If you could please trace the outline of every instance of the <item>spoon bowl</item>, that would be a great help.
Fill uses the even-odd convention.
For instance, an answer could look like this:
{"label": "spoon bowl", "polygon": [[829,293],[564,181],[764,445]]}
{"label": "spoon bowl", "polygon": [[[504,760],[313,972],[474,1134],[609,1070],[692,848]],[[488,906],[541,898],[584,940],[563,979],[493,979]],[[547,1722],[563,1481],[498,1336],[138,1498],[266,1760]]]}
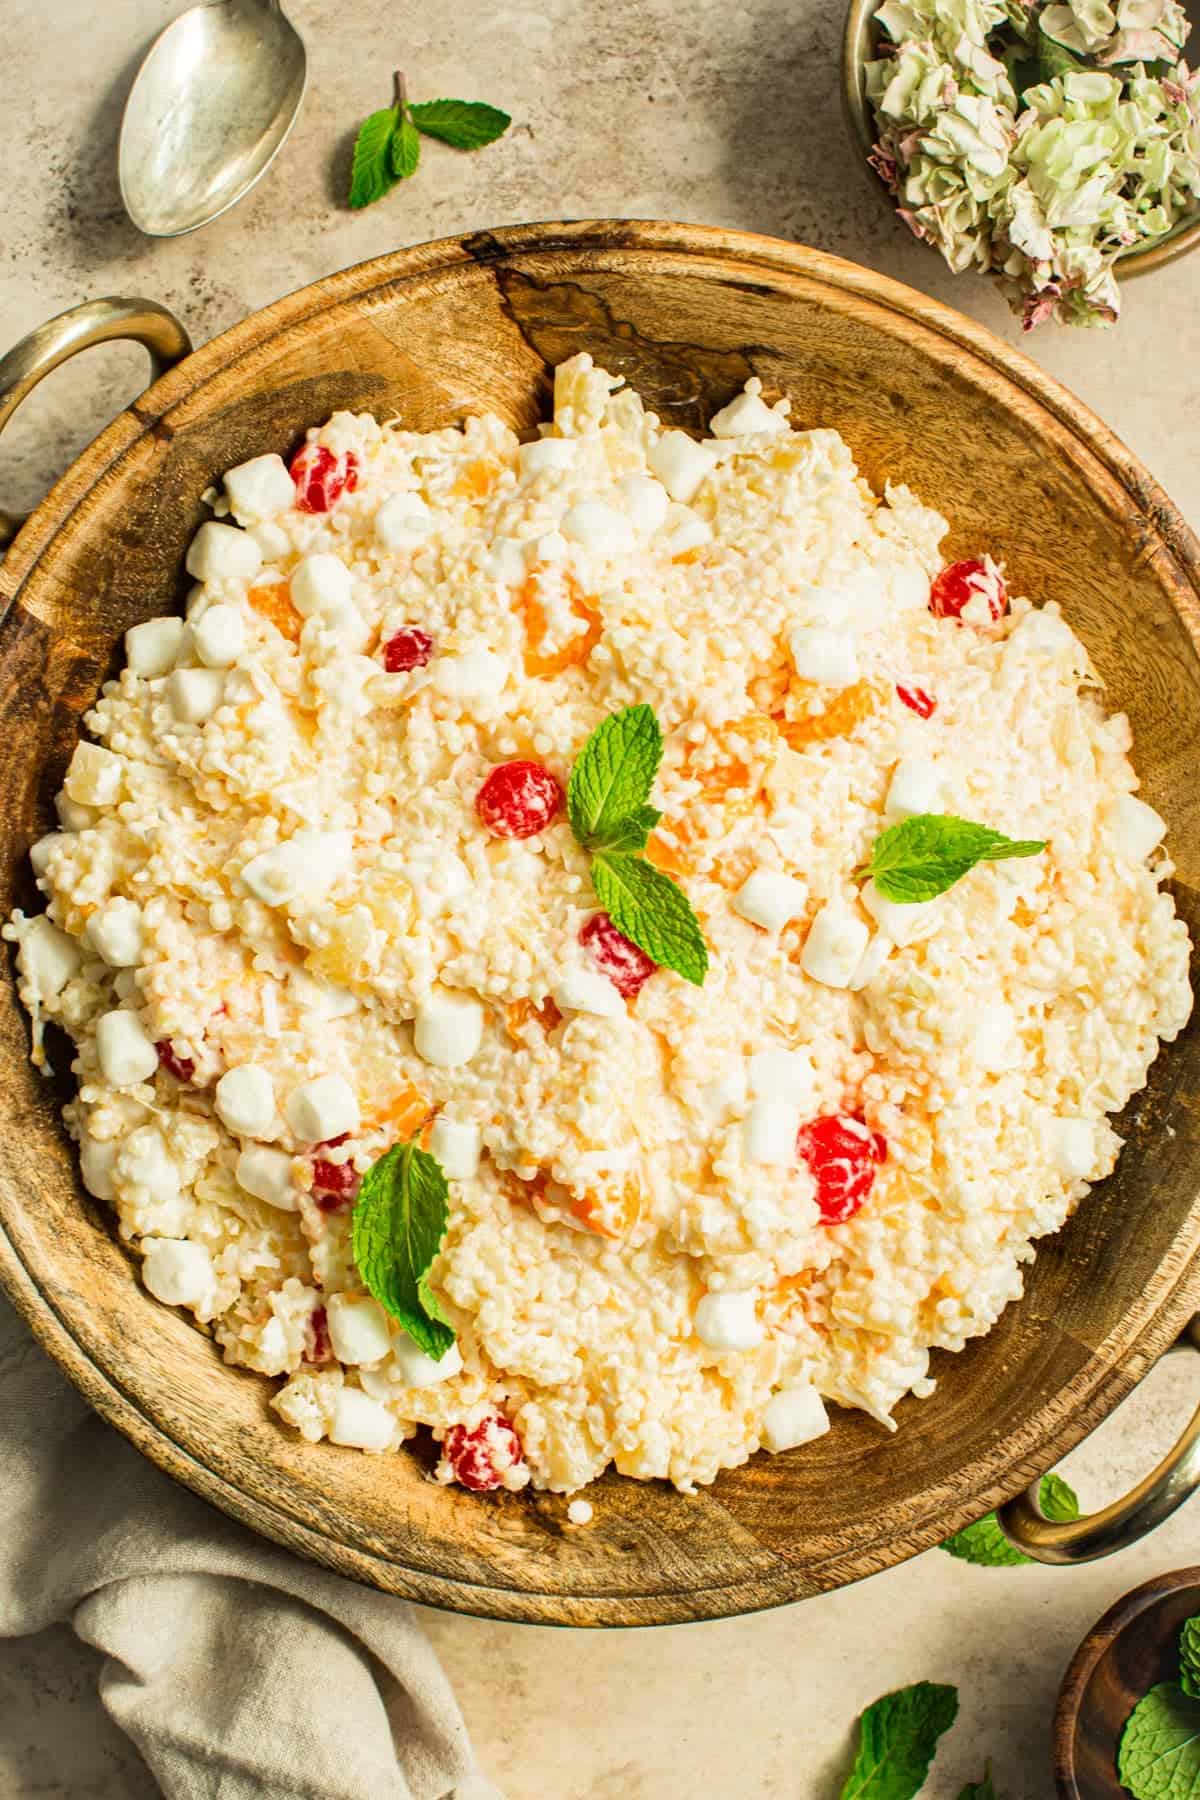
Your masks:
{"label": "spoon bowl", "polygon": [[286,140],[302,102],[308,76],[304,43],[283,13],[277,0],[203,0],[173,21],[154,42],[139,71],[125,107],[118,150],[118,175],[123,202],[134,224],[147,235],[169,237],[193,231],[228,209],[260,179]]}

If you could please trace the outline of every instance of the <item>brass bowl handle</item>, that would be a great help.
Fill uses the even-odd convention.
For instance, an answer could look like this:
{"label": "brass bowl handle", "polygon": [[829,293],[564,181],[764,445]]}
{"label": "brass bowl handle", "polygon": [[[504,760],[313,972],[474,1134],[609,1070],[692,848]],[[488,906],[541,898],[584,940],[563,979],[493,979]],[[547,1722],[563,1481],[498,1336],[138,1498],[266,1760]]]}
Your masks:
{"label": "brass bowl handle", "polygon": [[[105,342],[127,339],[142,344],[150,355],[152,380],[156,380],[192,350],[188,332],[170,311],[154,302],[135,298],[105,298],[78,305],[48,320],[23,339],[0,360],[0,432],[21,402],[50,372],[81,351]],[[10,542],[27,515],[17,515],[0,508],[0,550]]]}
{"label": "brass bowl handle", "polygon": [[[1158,1526],[1200,1487],[1200,1412],[1199,1408],[1178,1441],[1153,1471],[1126,1495],[1096,1512],[1062,1524],[1045,1519],[1038,1503],[1039,1482],[997,1510],[997,1519],[1006,1538],[1017,1549],[1036,1561],[1053,1564],[1073,1564],[1094,1560],[1130,1546]],[[1192,1319],[1172,1350],[1200,1349],[1200,1314]]]}

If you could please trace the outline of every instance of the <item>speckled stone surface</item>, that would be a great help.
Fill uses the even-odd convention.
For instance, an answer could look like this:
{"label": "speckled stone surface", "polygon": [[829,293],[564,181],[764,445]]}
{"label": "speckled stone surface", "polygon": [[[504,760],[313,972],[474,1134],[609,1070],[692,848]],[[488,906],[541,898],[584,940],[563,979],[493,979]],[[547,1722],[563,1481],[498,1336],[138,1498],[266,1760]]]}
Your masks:
{"label": "speckled stone surface", "polygon": [[[409,242],[522,219],[648,215],[722,224],[800,239],[926,289],[1016,341],[1021,336],[1000,300],[976,278],[954,278],[892,220],[856,166],[837,111],[837,0],[514,0],[398,9],[356,0],[297,0],[288,8],[310,47],[310,94],[283,156],[249,200],[201,233],[169,243],[144,240],[123,216],[115,178],[115,141],[122,103],[142,51],[173,9],[147,0],[10,1],[1,9],[0,116],[5,120],[8,181],[0,233],[0,350],[51,314],[85,297],[133,292],[166,302],[200,342],[272,299],[329,271]],[[1200,1501],[1139,1548],[1081,1570],[975,1570],[935,1552],[855,1588],[752,1619],[600,1636],[426,1615],[488,1769],[512,1800],[694,1800],[697,1795],[823,1800],[836,1794],[857,1710],[886,1689],[921,1677],[959,1682],[963,1711],[925,1794],[952,1800],[990,1757],[1006,1800],[1046,1800],[1053,1693],[1076,1641],[1121,1591],[1200,1556]],[[1130,286],[1117,333],[1038,334],[1024,346],[1118,430],[1200,526],[1200,255]],[[155,1788],[95,1702],[96,1659],[62,1630],[0,1646],[0,1794],[138,1800]],[[354,124],[389,97],[391,68],[404,65],[414,98],[454,94],[502,103],[516,119],[508,138],[473,158],[428,145],[418,178],[361,215],[343,209]],[[0,442],[0,499],[27,506],[143,381],[144,354],[129,347],[94,352],[49,380]],[[1194,1356],[1170,1357],[1068,1468],[1088,1505],[1101,1503],[1146,1470],[1182,1425],[1199,1387]]]}

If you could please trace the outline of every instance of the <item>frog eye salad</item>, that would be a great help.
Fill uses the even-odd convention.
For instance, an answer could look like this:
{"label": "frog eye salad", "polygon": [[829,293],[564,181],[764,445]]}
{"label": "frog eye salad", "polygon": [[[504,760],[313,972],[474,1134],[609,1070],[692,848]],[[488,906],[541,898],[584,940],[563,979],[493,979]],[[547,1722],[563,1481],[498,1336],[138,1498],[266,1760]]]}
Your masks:
{"label": "frog eye salad", "polygon": [[339,413],[286,463],[267,454],[229,471],[189,549],[186,618],[153,618],[127,632],[125,667],[90,710],[58,799],[59,826],[31,850],[46,912],[8,923],[39,1066],[48,1019],[75,1039],[78,1095],[65,1109],[86,1187],[114,1213],[152,1295],[210,1328],[227,1361],[273,1379],[279,1420],[304,1438],[388,1453],[426,1426],[441,1445],[436,1478],[472,1489],[579,1489],[607,1467],[690,1490],[756,1453],[794,1450],[827,1430],[830,1405],[863,1409],[888,1430],[899,1399],[931,1393],[930,1354],[986,1332],[1021,1290],[1023,1265],[1115,1163],[1121,1142],[1109,1123],[1189,1016],[1188,939],[1167,892],[1163,820],[1136,795],[1127,719],[1104,714],[1086,652],[1054,604],[1017,597],[987,553],[946,566],[943,519],[903,486],[872,494],[836,431],[798,429],[755,379],[719,410],[702,442],[664,425],[584,354],[557,369],[553,423],[525,445],[492,415],[428,434]]}
{"label": "frog eye salad", "polygon": [[1073,0],[883,0],[876,12],[876,59],[866,63],[866,88],[879,138],[869,159],[895,199],[900,216],[917,237],[937,248],[955,273],[974,268],[994,275],[1027,329],[1051,318],[1084,326],[1113,323],[1119,314],[1119,256],[1161,237],[1200,208],[1200,89],[1182,54],[1191,27],[1179,0]]}

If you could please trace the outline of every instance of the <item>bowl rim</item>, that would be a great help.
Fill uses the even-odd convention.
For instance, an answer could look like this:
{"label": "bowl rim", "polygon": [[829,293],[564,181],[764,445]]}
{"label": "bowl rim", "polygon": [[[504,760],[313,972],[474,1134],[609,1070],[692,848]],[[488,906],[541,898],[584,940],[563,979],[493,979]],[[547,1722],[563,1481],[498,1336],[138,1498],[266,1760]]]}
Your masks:
{"label": "bowl rim", "polygon": [[[859,166],[894,218],[897,214],[895,204],[882,179],[867,162],[874,140],[865,88],[865,64],[872,37],[872,26],[880,0],[849,0],[841,42],[841,110],[852,142],[861,154]],[[1200,202],[1191,217],[1182,219],[1169,233],[1141,248],[1119,255],[1119,277],[1123,280],[1134,279],[1180,259],[1200,244]]]}
{"label": "bowl rim", "polygon": [[[854,1580],[917,1553],[1020,1490],[1071,1449],[1124,1398],[1200,1306],[1200,1191],[1112,1356],[1090,1347],[1082,1367],[1031,1414],[1019,1439],[980,1453],[964,1470],[961,1495],[939,1495],[937,1512],[896,1532],[887,1555],[869,1547],[830,1551],[808,1577],[781,1558],[724,1582],[682,1592],[664,1586],[648,1595],[603,1589],[571,1594],[431,1572],[335,1536],[259,1489],[237,1486],[214,1465],[200,1461],[86,1349],[0,1219],[0,1282],[41,1343],[95,1408],[163,1470],[254,1530],[343,1574],[412,1600],[514,1622],[622,1625],[678,1623],[756,1611]],[[526,224],[450,237],[382,255],[319,280],[261,309],[186,357],[113,421],[74,462],[25,523],[0,565],[0,624],[67,518],[136,441],[171,428],[161,421],[209,382],[238,368],[252,375],[264,332],[281,335],[324,313],[405,281],[549,257],[560,267],[573,254],[611,253],[614,268],[626,267],[639,253],[715,263],[828,289],[900,316],[965,353],[981,376],[993,371],[1024,405],[1039,409],[1077,443],[1105,478],[1134,502],[1158,538],[1160,579],[1200,657],[1200,542],[1157,483],[1102,421],[1023,353],[938,301],[863,267],[783,240],[704,225],[611,219]]]}

